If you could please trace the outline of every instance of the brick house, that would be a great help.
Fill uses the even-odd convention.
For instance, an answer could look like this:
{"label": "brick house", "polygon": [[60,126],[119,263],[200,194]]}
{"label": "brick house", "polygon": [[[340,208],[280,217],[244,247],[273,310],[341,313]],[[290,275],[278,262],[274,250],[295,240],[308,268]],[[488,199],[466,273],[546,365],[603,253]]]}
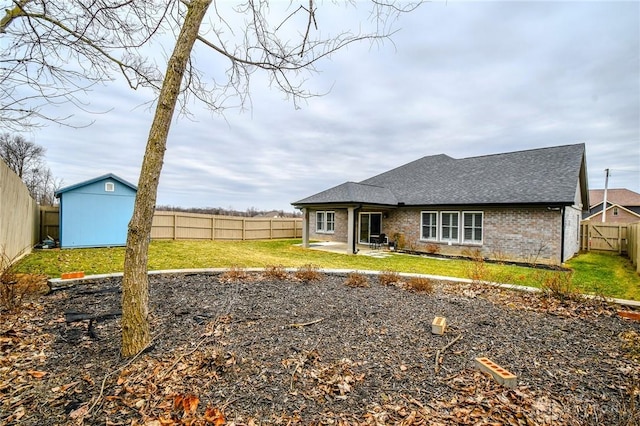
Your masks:
{"label": "brick house", "polygon": [[310,239],[347,243],[347,253],[357,253],[359,244],[367,244],[382,233],[400,248],[421,252],[436,252],[446,255],[463,255],[478,251],[485,257],[498,260],[561,264],[578,252],[580,222],[583,210],[589,207],[585,144],[576,144],[492,155],[457,159],[442,154],[424,157],[360,182],[347,182],[292,203],[303,212],[303,245],[308,248]]}
{"label": "brick house", "polygon": [[[640,222],[640,194],[627,189],[607,189],[607,206],[604,220],[608,223],[629,223]],[[604,189],[589,190],[589,199],[591,204],[588,211],[583,216],[585,220],[596,222],[602,222],[602,212],[604,201]]]}

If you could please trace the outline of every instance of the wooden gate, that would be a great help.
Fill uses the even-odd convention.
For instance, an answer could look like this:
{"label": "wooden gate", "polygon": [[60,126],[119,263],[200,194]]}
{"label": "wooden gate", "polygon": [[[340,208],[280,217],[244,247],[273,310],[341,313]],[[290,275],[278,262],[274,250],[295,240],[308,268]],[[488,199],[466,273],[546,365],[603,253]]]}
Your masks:
{"label": "wooden gate", "polygon": [[588,250],[614,251],[620,253],[627,253],[627,224],[613,224],[601,223],[583,222],[581,236],[581,250]]}

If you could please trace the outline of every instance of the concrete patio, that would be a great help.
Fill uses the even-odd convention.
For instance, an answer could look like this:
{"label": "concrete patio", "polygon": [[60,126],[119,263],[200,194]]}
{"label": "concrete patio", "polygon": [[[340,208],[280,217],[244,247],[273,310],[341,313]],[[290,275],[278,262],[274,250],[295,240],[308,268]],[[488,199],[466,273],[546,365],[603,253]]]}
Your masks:
{"label": "concrete patio", "polygon": [[[339,242],[316,241],[309,244],[309,249],[342,254],[347,254],[347,243]],[[391,256],[392,252],[385,248],[372,249],[368,244],[358,244],[357,247],[358,250],[357,255],[362,255],[382,258]]]}

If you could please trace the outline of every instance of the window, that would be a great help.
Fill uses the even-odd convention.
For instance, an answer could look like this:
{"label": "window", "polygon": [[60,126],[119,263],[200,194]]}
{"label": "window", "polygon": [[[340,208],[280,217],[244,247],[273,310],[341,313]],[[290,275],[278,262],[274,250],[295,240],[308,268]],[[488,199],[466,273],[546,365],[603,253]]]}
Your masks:
{"label": "window", "polygon": [[326,213],[326,231],[330,233],[333,233],[335,229],[335,212],[329,211],[327,212]]}
{"label": "window", "polygon": [[421,238],[425,240],[437,240],[437,212],[422,212],[421,219]]}
{"label": "window", "polygon": [[335,229],[335,212],[331,211],[316,211],[316,232],[321,233],[333,233]]}
{"label": "window", "polygon": [[614,207],[613,210],[613,216],[618,216],[618,214],[619,212],[617,207]]}
{"label": "window", "polygon": [[481,212],[463,212],[463,225],[464,227],[463,242],[468,243],[474,243],[481,244],[483,235],[483,228],[482,224],[483,220],[483,216]]}
{"label": "window", "polygon": [[115,184],[112,182],[105,182],[105,191],[108,192],[114,192],[115,190]]}
{"label": "window", "polygon": [[442,212],[441,215],[441,233],[440,233],[442,241],[447,241],[457,242],[459,239],[459,212]]}

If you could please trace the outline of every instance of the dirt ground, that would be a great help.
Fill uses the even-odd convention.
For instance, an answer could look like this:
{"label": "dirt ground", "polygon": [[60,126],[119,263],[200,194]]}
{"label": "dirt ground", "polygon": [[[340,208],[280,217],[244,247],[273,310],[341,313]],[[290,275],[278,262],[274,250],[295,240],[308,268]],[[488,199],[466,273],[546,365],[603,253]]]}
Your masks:
{"label": "dirt ground", "polygon": [[[0,328],[0,425],[107,425],[232,424],[475,425],[638,425],[640,412],[640,322],[619,318],[616,307],[595,301],[562,301],[544,296],[470,284],[436,283],[432,293],[410,291],[401,283],[382,285],[375,276],[368,277],[368,287],[345,286],[347,275],[323,275],[320,280],[301,281],[291,273],[277,280],[259,273],[234,275],[210,273],[152,276],[150,290],[153,346],[133,359],[120,358],[120,278],[107,278],[84,283],[40,297],[19,314],[3,313]],[[475,357],[486,357],[518,376],[516,388],[506,388],[475,368]],[[435,316],[447,317],[448,326],[444,335],[431,334],[431,325]],[[97,321],[66,322],[76,314],[111,314]]]}

